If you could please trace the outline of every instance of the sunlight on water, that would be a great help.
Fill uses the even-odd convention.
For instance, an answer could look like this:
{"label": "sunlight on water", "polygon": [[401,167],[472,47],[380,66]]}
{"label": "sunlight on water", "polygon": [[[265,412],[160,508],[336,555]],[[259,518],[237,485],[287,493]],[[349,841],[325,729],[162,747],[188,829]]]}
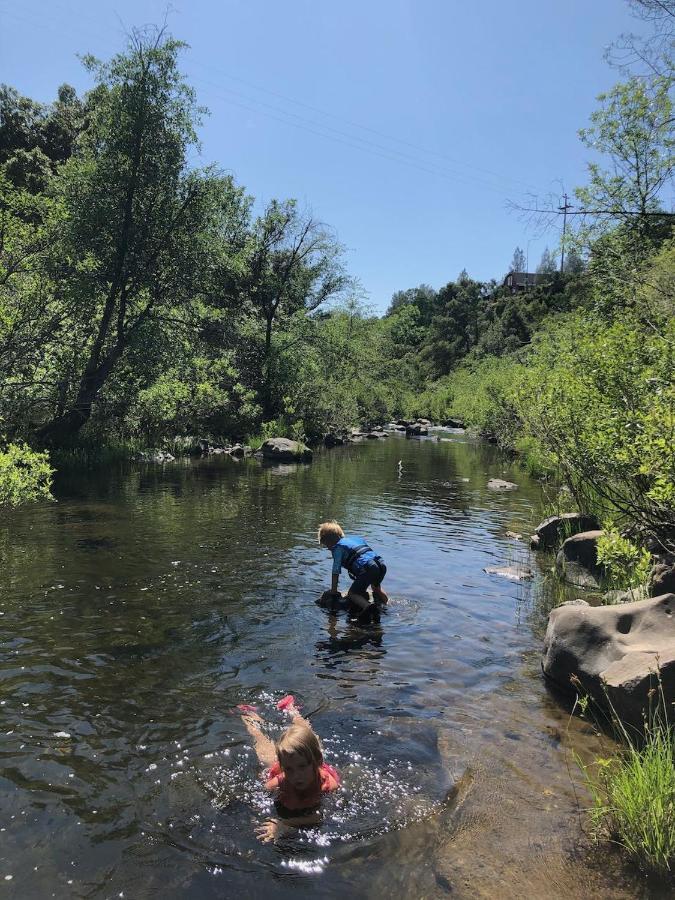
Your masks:
{"label": "sunlight on water", "polygon": [[[3,735],[0,822],[0,873],[8,897],[201,898],[295,895],[298,881],[335,895],[428,896],[478,869],[489,884],[500,884],[512,860],[531,860],[533,839],[543,847],[573,846],[577,838],[575,792],[570,783],[568,745],[583,755],[595,749],[595,735],[581,723],[567,736],[564,712],[547,694],[538,672],[541,631],[552,592],[544,575],[551,561],[535,559],[513,533],[528,535],[542,514],[542,489],[489,448],[457,433],[442,441],[389,439],[316,455],[313,465],[273,468],[221,458],[177,465],[61,475],[58,503],[10,513],[0,530],[3,577],[0,587],[0,731]],[[293,691],[323,742],[326,759],[342,773],[342,787],[322,800],[324,823],[267,846],[256,841],[255,826],[275,811],[236,705],[256,704],[275,737],[289,721],[275,704]],[[330,583],[330,556],[316,544],[316,525],[331,516],[370,541],[387,562],[386,590],[392,598],[379,627],[361,628],[316,606],[315,600]],[[517,583],[483,570],[532,567],[535,580]],[[485,487],[492,476],[517,481],[520,490],[496,496]]]}

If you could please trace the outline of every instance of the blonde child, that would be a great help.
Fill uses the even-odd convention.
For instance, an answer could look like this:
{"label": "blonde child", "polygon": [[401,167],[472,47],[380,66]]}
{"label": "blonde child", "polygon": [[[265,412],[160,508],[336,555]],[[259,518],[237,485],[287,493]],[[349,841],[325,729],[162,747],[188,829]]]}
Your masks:
{"label": "blonde child", "polygon": [[319,824],[322,820],[320,812],[321,797],[325,793],[337,790],[341,781],[336,770],[324,762],[321,745],[309,722],[301,716],[293,698],[290,694],[277,704],[278,708],[285,709],[292,719],[292,723],[275,743],[261,731],[262,719],[253,706],[241,706],[243,723],[252,739],[260,763],[268,769],[265,775],[265,788],[275,793],[275,807],[279,818],[270,818],[256,828],[257,838],[264,842],[274,841],[298,828]]}
{"label": "blonde child", "polygon": [[[379,605],[388,603],[388,597],[381,587],[381,583],[386,574],[387,569],[381,556],[375,553],[365,540],[359,536],[346,535],[339,523],[333,520],[322,523],[318,530],[318,539],[321,545],[330,550],[333,559],[331,589],[322,595],[322,603],[343,597],[338,590],[338,582],[341,569],[346,568],[353,580],[346,597],[348,608],[356,615],[359,624],[368,624],[379,621]],[[368,587],[372,589],[374,604],[369,603]]]}

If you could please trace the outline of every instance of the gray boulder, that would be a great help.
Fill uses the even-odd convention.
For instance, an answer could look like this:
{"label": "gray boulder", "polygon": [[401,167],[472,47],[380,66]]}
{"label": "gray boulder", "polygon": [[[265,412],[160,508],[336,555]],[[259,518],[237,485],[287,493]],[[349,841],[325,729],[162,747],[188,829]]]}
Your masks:
{"label": "gray boulder", "polygon": [[599,529],[601,524],[592,516],[574,512],[556,516],[551,516],[542,521],[535,529],[535,534],[539,541],[533,542],[537,549],[550,549],[558,547],[566,538],[579,533]]}
{"label": "gray boulder", "polygon": [[312,460],[312,452],[305,444],[285,438],[272,438],[265,441],[261,448],[263,458],[267,460],[281,462],[308,462]]}
{"label": "gray boulder", "polygon": [[247,445],[242,445],[238,443],[230,448],[227,452],[234,458],[243,458],[252,454],[252,448]]}
{"label": "gray boulder", "polygon": [[650,691],[658,685],[657,671],[661,680],[667,704],[671,710],[675,695],[675,594],[669,593],[659,597],[613,606],[593,607],[582,601],[561,605],[551,612],[545,639],[542,661],[542,668],[545,675],[564,690],[578,690],[573,679],[578,679],[582,688],[602,705],[608,700],[622,720],[640,725],[650,703]]}
{"label": "gray boulder", "polygon": [[424,436],[428,435],[428,427],[422,423],[418,422],[406,427],[406,435],[411,436]]}
{"label": "gray boulder", "polygon": [[650,592],[650,596],[658,596],[664,593],[675,592],[675,556],[669,554],[666,556],[662,557],[656,561],[651,571]]}
{"label": "gray boulder", "polygon": [[566,539],[556,557],[556,568],[561,577],[569,583],[581,587],[597,590],[604,575],[604,568],[597,562],[597,540],[604,533],[600,530],[585,531]]}

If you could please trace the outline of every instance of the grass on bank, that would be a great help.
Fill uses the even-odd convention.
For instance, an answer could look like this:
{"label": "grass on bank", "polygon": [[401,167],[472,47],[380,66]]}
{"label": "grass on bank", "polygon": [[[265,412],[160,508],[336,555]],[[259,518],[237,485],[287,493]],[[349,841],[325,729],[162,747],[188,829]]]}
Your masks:
{"label": "grass on bank", "polygon": [[669,717],[666,697],[659,679],[659,688],[654,693],[658,700],[656,707],[651,713],[642,734],[631,734],[612,708],[612,718],[624,746],[619,752],[607,758],[598,758],[591,766],[580,765],[593,800],[590,816],[596,840],[608,839],[619,844],[642,869],[662,876],[675,875],[675,732],[672,703]]}

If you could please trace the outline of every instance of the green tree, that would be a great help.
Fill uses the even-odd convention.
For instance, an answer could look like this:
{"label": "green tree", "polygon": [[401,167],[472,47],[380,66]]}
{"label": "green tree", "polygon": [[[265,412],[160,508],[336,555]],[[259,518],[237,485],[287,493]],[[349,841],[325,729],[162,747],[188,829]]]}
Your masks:
{"label": "green tree", "polygon": [[327,301],[341,297],[351,283],[344,270],[342,259],[343,249],[328,230],[310,215],[301,212],[294,200],[281,202],[274,200],[254,223],[248,254],[246,271],[241,284],[242,300],[262,327],[259,375],[261,400],[265,417],[275,415],[274,385],[275,371],[290,346],[283,338],[277,345],[273,343],[274,329],[287,326],[293,316],[306,317]]}
{"label": "green tree", "polygon": [[602,106],[591,115],[591,126],[579,132],[582,142],[593,151],[607,154],[611,166],[604,170],[599,163],[589,163],[589,185],[577,189],[576,193],[583,208],[589,211],[600,226],[620,222],[638,230],[643,237],[649,234],[652,220],[660,221],[654,214],[661,210],[664,192],[671,186],[675,169],[675,142],[673,134],[673,112],[669,79],[658,77],[649,82],[633,76],[629,81],[619,84],[598,98]]}
{"label": "green tree", "polygon": [[4,165],[5,175],[17,186],[27,188],[36,193],[45,190],[50,177],[60,165],[72,156],[75,151],[78,136],[84,125],[86,111],[85,106],[71,86],[63,84],[58,90],[57,100],[53,104],[43,105],[23,96],[10,86],[0,84],[0,164]]}
{"label": "green tree", "polygon": [[550,251],[548,247],[546,247],[543,252],[539,263],[536,270],[537,274],[551,275],[557,272],[557,264],[555,254]]}
{"label": "green tree", "polygon": [[105,64],[89,58],[85,62],[96,78],[96,86],[89,96],[90,113],[88,126],[80,137],[78,153],[60,169],[55,184],[67,215],[59,247],[60,255],[74,261],[74,271],[68,282],[68,299],[77,341],[70,355],[68,379],[61,406],[39,431],[40,440],[48,444],[69,443],[89,419],[102,389],[124,356],[144,341],[153,330],[182,319],[212,283],[232,221],[238,221],[243,198],[230,179],[209,171],[188,170],[186,153],[197,142],[195,130],[200,114],[191,91],[177,69],[177,56],[182,44],[158,32],[133,34],[128,50]]}
{"label": "green tree", "polygon": [[526,259],[524,251],[520,247],[516,247],[509,267],[509,272],[526,272]]}

